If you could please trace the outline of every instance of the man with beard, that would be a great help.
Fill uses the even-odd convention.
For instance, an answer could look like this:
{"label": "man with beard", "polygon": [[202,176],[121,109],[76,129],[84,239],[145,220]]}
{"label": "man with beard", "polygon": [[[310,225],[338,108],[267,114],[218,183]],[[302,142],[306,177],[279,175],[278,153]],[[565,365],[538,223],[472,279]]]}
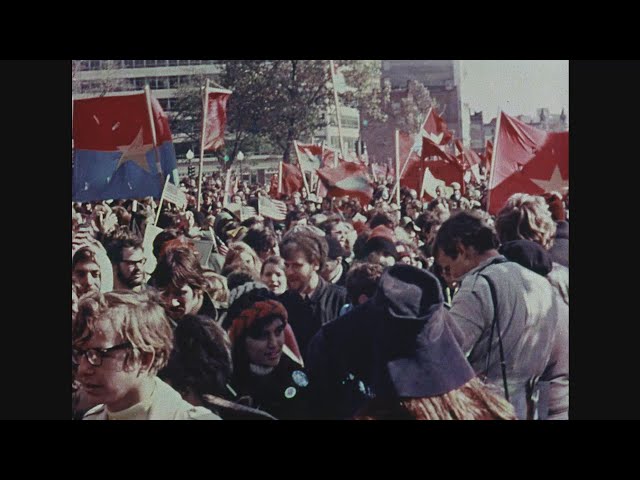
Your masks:
{"label": "man with beard", "polygon": [[107,242],[107,254],[111,262],[113,268],[114,286],[114,290],[130,290],[138,292],[142,290],[145,283],[145,274],[144,267],[146,260],[141,240],[137,237],[129,233],[123,233]]}
{"label": "man with beard", "polygon": [[285,274],[287,278],[288,290],[279,297],[279,301],[284,305],[288,312],[290,325],[295,335],[304,359],[308,343],[321,326],[334,320],[338,317],[341,308],[346,302],[346,289],[328,282],[322,278],[319,274],[325,263],[328,252],[328,246],[325,238],[310,231],[300,230],[285,235],[281,247],[281,254],[285,262]]}

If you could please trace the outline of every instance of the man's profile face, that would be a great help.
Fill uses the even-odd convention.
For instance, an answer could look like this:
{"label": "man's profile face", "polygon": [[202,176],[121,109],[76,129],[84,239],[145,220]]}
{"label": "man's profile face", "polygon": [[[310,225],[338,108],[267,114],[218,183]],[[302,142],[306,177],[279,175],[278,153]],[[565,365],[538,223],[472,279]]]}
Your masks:
{"label": "man's profile face", "polygon": [[461,245],[462,252],[459,252],[455,259],[451,258],[440,249],[436,252],[435,260],[442,269],[442,275],[449,286],[455,282],[459,282],[462,276],[463,276],[478,265],[470,259],[468,255],[468,248]]}
{"label": "man's profile face", "polygon": [[[134,405],[137,399],[131,397],[131,393],[137,389],[144,378],[140,373],[140,365],[138,361],[126,368],[124,364],[126,356],[131,354],[131,347],[126,347],[105,353],[100,355],[102,363],[98,366],[91,365],[85,356],[81,355],[78,361],[76,377],[92,404],[105,404],[112,411],[120,411]],[[74,348],[83,351],[94,349],[100,350],[110,348],[127,342],[116,332],[110,320],[106,319],[99,319],[95,324],[95,331],[89,339],[82,343],[74,343]]]}

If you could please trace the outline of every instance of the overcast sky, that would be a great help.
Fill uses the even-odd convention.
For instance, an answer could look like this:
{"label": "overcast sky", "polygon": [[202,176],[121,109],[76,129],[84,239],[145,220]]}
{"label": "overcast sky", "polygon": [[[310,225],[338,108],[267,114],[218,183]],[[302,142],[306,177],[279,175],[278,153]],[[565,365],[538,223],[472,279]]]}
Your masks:
{"label": "overcast sky", "polygon": [[510,115],[534,115],[537,108],[548,107],[553,114],[559,114],[564,106],[565,112],[569,117],[569,60],[461,60],[462,71],[461,88],[462,101],[469,104],[471,112],[483,111],[483,122],[488,122],[497,115],[498,107]]}

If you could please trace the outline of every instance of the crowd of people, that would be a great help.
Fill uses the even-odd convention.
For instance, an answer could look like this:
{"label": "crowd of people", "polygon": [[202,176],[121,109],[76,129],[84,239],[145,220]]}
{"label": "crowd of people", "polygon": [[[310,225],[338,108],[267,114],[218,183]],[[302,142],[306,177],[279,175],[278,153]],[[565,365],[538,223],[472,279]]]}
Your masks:
{"label": "crowd of people", "polygon": [[[514,194],[494,218],[486,212],[486,183],[471,181],[437,188],[435,199],[425,200],[414,190],[402,187],[398,206],[392,179],[377,180],[372,200],[364,206],[355,198],[321,198],[305,189],[280,198],[288,209],[283,222],[261,215],[257,199],[276,195],[267,186],[238,182],[226,203],[223,178],[216,174],[205,177],[199,209],[195,180],[186,178],[180,183],[188,201],[185,209],[163,201],[160,213],[153,198],[72,203],[72,414],[74,419],[568,419],[569,409],[568,321],[569,317],[568,192],[540,195]],[[150,245],[144,244],[152,225],[159,228]],[[205,256],[196,243],[205,240],[210,249]]]}

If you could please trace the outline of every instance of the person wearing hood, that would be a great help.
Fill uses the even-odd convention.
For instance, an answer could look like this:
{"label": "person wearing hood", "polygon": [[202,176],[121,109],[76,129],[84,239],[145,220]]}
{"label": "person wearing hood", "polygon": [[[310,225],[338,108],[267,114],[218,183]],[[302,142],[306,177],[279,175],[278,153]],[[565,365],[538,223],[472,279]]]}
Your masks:
{"label": "person wearing hood", "polygon": [[438,280],[430,273],[407,264],[396,264],[383,273],[372,298],[335,321],[322,327],[310,344],[308,366],[316,414],[319,418],[350,419],[515,419],[513,407],[489,386],[480,382],[459,346],[461,335],[449,317]]}

